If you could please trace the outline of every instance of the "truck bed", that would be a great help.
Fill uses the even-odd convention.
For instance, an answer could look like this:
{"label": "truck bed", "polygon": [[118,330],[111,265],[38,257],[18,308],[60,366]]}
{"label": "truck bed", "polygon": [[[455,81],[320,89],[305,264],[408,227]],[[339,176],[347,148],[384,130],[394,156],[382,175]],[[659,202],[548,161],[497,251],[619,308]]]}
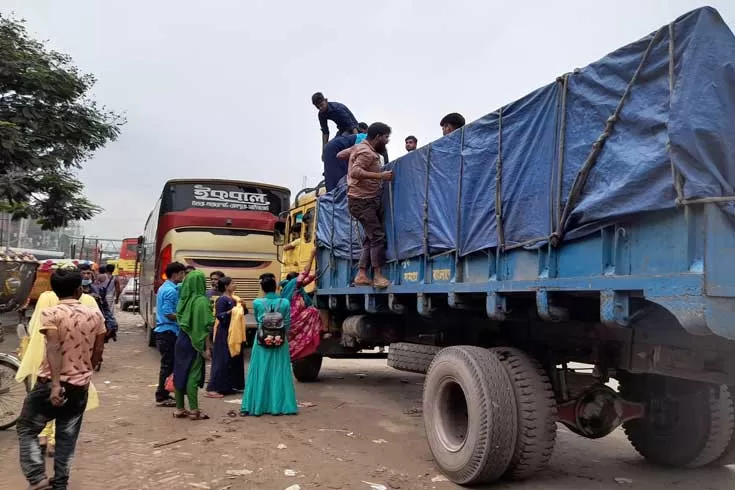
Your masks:
{"label": "truck bed", "polygon": [[335,309],[340,301],[369,312],[391,311],[414,295],[417,312],[428,316],[437,302],[459,309],[483,306],[490,319],[501,321],[508,315],[514,297],[533,298],[541,318],[553,321],[560,313],[555,305],[574,297],[598,299],[601,322],[625,327],[630,321],[630,305],[638,298],[659,304],[674,314],[686,331],[699,335],[713,334],[735,340],[735,204],[735,37],[714,9],[702,8],[684,15],[671,24],[484,117],[447,136],[391,162],[395,180],[383,188],[389,261],[385,272],[394,284],[385,291],[351,287],[361,247],[361,229],[347,214],[345,183],[319,199],[317,229],[319,274],[317,297],[321,307]]}

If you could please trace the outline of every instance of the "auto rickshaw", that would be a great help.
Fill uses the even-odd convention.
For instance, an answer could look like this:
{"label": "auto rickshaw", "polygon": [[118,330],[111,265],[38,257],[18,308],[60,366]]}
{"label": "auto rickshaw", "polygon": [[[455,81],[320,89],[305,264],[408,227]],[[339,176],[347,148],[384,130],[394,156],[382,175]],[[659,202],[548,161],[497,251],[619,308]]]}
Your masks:
{"label": "auto rickshaw", "polygon": [[92,261],[86,260],[54,259],[48,259],[40,263],[32,289],[29,298],[29,306],[34,305],[43,292],[51,290],[50,279],[54,269],[60,264],[67,264],[72,263],[78,267],[81,265],[87,264],[91,266],[93,270],[97,269],[96,263]]}
{"label": "auto rickshaw", "polygon": [[[0,314],[21,309],[27,302],[38,266],[38,261],[31,255],[0,250]],[[0,430],[14,426],[22,408],[25,395],[29,387],[28,383],[18,383],[15,379],[15,374],[20,366],[20,362],[15,355],[8,353],[0,353],[0,404],[3,408],[0,412]],[[0,341],[1,343],[3,328],[0,324]]]}

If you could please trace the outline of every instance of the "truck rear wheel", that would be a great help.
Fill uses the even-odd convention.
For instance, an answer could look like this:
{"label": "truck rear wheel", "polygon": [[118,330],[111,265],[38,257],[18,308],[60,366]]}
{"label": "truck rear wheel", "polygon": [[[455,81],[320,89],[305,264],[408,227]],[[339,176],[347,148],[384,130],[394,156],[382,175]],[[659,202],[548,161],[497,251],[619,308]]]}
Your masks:
{"label": "truck rear wheel", "polygon": [[397,370],[422,374],[426,374],[434,358],[441,348],[436,346],[408,343],[390,343],[387,365]]}
{"label": "truck rear wheel", "polygon": [[[733,424],[733,429],[730,436],[730,441],[727,448],[724,452],[711,466],[720,466],[735,465],[735,424]],[[731,398],[735,398],[735,387],[731,386],[727,388]],[[733,399],[733,403],[735,406],[735,399]]]}
{"label": "truck rear wheel", "polygon": [[299,382],[308,383],[317,381],[322,364],[323,358],[322,354],[314,354],[292,362],[294,376]]}
{"label": "truck rear wheel", "polygon": [[513,457],[518,429],[517,410],[512,383],[497,355],[487,349],[471,346],[456,346],[441,350],[435,357],[429,369],[425,382],[423,400],[423,411],[425,428],[430,449],[439,468],[454,482],[460,485],[491,482],[498,479],[507,471]]}
{"label": "truck rear wheel", "polygon": [[518,431],[514,454],[509,467],[503,477],[515,480],[525,479],[546,467],[552,455],[556,437],[557,408],[554,393],[549,379],[546,373],[537,361],[520,350],[508,347],[490,349],[498,357],[509,376],[513,385],[517,407]]}
{"label": "truck rear wheel", "polygon": [[711,464],[725,455],[731,443],[735,424],[732,396],[726,386],[701,383],[657,376],[634,376],[621,379],[620,391],[624,398],[632,401],[643,402],[646,407],[646,417],[626,422],[623,427],[634,448],[651,463],[674,467],[696,468]]}

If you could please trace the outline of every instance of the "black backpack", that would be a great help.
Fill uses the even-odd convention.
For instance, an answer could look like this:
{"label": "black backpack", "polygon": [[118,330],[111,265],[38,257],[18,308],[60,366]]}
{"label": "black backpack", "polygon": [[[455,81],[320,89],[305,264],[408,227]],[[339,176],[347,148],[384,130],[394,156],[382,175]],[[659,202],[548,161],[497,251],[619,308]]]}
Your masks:
{"label": "black backpack", "polygon": [[257,332],[257,340],[260,345],[267,348],[274,348],[279,347],[285,343],[286,339],[286,330],[283,324],[283,315],[278,311],[277,307],[281,305],[284,299],[280,299],[279,303],[270,305],[266,311]]}

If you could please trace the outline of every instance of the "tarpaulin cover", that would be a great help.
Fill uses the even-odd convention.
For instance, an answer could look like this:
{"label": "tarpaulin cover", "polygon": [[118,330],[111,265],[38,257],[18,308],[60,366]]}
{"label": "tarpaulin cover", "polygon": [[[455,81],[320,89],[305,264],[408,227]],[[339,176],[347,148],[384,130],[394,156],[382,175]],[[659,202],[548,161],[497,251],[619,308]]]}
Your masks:
{"label": "tarpaulin cover", "polygon": [[[646,212],[669,209],[698,199],[734,196],[735,179],[735,37],[714,8],[701,8],[689,13],[652,34],[554,82],[388,165],[395,172],[392,184],[383,187],[390,259],[402,260],[423,253],[435,254],[455,250],[464,255],[492,247],[538,246],[556,232],[564,240],[576,239],[624,217]],[[319,245],[332,248],[336,257],[359,256],[359,226],[352,226],[346,207],[345,181],[333,193],[320,198],[318,232]],[[735,215],[735,206],[729,201],[721,205]],[[590,154],[597,140],[602,148],[596,156]]]}

